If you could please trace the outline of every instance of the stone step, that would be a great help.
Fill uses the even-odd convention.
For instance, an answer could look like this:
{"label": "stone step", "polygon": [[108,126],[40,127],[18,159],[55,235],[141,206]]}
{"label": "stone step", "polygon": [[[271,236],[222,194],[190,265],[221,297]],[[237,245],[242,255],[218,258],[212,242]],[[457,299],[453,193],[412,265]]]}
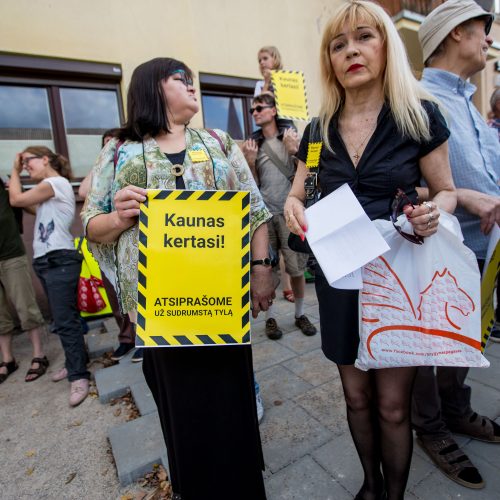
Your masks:
{"label": "stone step", "polygon": [[119,346],[116,333],[108,333],[110,332],[101,333],[99,329],[89,331],[86,337],[88,350],[90,359],[95,358],[102,356],[106,352],[114,351]]}
{"label": "stone step", "polygon": [[168,471],[168,460],[159,418],[157,413],[152,413],[134,420],[112,428],[108,434],[117,470],[118,477],[121,485],[126,486],[139,478],[152,469],[155,464],[162,463]]}
{"label": "stone step", "polygon": [[106,368],[101,369],[95,372],[95,379],[96,385],[99,395],[99,399],[101,403],[107,403],[112,399],[124,395],[133,385],[144,381],[144,376],[142,372],[142,363],[131,363],[131,357],[135,351],[133,348],[125,357],[120,360],[119,364]]}
{"label": "stone step", "polygon": [[157,407],[150,390],[146,382],[142,381],[135,384],[130,387],[131,393],[135,403],[141,415],[144,416],[152,413],[157,412]]}

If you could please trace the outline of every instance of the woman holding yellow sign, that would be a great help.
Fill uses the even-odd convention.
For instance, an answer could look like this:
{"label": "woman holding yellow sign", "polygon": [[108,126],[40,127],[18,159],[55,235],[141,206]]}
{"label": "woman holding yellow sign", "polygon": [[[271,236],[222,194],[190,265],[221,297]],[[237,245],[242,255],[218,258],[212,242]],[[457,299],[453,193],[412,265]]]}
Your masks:
{"label": "woman holding yellow sign", "polygon": [[[199,109],[190,69],[184,63],[168,58],[157,58],[140,65],[133,73],[128,93],[128,121],[120,133],[120,138],[112,140],[104,147],[93,170],[92,184],[82,216],[88,239],[94,242],[93,251],[107,275],[111,271],[117,278],[122,309],[136,321],[138,277],[138,220],[141,202],[146,201],[147,189],[166,189],[251,191],[250,220],[251,250],[254,264],[251,273],[253,315],[268,308],[274,297],[268,251],[266,222],[270,217],[243,156],[238,147],[226,133],[189,128],[187,124]],[[198,346],[167,348],[146,348],[144,354],[144,374],[157,404],[167,448],[174,497],[193,499],[215,498],[224,499],[266,499],[262,476],[263,461],[256,413],[251,349],[250,345],[225,346]]]}
{"label": "woman holding yellow sign", "polygon": [[[321,45],[320,60],[323,97],[319,118],[318,142],[311,140],[317,127],[307,126],[297,155],[299,162],[296,177],[285,206],[284,213],[290,230],[304,239],[307,228],[304,215],[305,181],[308,176],[306,165],[317,169],[322,198],[347,183],[370,219],[388,219],[392,201],[396,212],[400,205],[413,228],[415,234],[403,233],[414,244],[437,232],[440,208],[452,213],[457,202],[448,160],[447,141],[449,134],[445,121],[433,99],[419,84],[412,74],[402,42],[390,18],[380,6],[369,1],[353,0],[341,4],[325,28]],[[363,371],[354,366],[359,342],[358,291],[337,289],[330,286],[318,267],[315,284],[318,297],[323,351],[326,357],[337,364],[345,396],[349,426],[364,472],[364,481],[355,499],[360,500],[403,499],[411,461],[413,440],[410,422],[410,401],[415,371],[415,367],[393,368]],[[416,189],[422,176],[432,192],[432,201],[418,206]],[[315,162],[307,152],[314,143],[316,147]],[[394,199],[399,187],[407,193]]]}

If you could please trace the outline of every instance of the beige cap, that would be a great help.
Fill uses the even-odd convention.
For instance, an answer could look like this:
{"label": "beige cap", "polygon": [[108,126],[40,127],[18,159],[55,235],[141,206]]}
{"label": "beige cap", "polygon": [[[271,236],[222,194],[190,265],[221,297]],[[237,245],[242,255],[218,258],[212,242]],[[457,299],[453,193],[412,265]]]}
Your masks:
{"label": "beige cap", "polygon": [[429,13],[420,26],[418,34],[423,53],[423,60],[424,62],[429,58],[439,45],[456,26],[470,19],[482,17],[488,17],[487,21],[486,32],[489,33],[493,19],[493,15],[482,8],[473,0],[447,0]]}

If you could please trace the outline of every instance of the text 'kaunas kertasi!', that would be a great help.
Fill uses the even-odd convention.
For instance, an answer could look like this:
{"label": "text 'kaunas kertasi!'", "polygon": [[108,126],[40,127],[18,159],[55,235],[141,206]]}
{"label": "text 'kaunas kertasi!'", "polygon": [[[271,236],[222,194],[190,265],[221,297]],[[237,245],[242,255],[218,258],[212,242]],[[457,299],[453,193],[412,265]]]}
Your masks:
{"label": "text 'kaunas kertasi!'", "polygon": [[[164,248],[184,248],[213,249],[224,248],[225,238],[224,234],[216,234],[210,237],[201,237],[193,235],[189,236],[170,236],[167,231],[164,235]],[[165,227],[178,228],[188,227],[195,228],[222,228],[226,225],[223,217],[184,216],[178,215],[175,213],[165,213]]]}

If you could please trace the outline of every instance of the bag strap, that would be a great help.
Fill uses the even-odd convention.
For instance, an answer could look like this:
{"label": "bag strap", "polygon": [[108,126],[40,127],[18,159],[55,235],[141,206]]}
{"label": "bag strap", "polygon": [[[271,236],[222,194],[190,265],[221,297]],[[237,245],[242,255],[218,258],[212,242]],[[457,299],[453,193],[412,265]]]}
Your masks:
{"label": "bag strap", "polygon": [[81,250],[82,245],[84,237],[85,236],[80,236],[79,239],[77,247],[77,252],[81,253],[83,255],[82,251]]}
{"label": "bag strap", "polygon": [[124,143],[124,141],[123,140],[119,140],[116,145],[116,146],[113,158],[114,170],[114,172],[116,172],[117,160],[118,162],[119,149]]}
{"label": "bag strap", "polygon": [[281,173],[286,177],[289,182],[293,182],[293,179],[295,175],[294,173],[290,175],[289,170],[283,161],[277,156],[268,143],[264,141],[261,146],[264,151]]}
{"label": "bag strap", "polygon": [[205,129],[213,138],[217,140],[223,153],[227,158],[227,151],[225,146],[222,140],[218,134],[212,129],[207,129],[209,128]]}
{"label": "bag strap", "polygon": [[311,121],[309,133],[308,148],[306,162],[307,175],[304,181],[304,187],[306,195],[305,204],[306,208],[318,201],[318,179],[319,167],[322,144],[320,129],[319,117],[314,117]]}

